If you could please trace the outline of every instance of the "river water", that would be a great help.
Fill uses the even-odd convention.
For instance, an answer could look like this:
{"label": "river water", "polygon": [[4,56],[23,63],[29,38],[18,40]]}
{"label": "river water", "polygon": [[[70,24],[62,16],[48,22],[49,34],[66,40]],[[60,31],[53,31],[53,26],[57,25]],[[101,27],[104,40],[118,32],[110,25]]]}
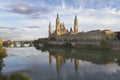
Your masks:
{"label": "river water", "polygon": [[7,49],[8,57],[7,56],[4,60],[5,67],[3,67],[2,72],[3,74],[8,75],[12,73],[17,72],[24,73],[28,75],[34,80],[120,80],[120,71],[119,60],[116,62],[115,63],[114,58],[119,59],[120,54],[119,53],[119,52],[98,51],[92,50],[88,51],[84,50],[80,50],[68,49],[67,50],[63,49],[58,49],[42,50],[38,50],[33,47],[29,47],[25,48],[9,48]]}

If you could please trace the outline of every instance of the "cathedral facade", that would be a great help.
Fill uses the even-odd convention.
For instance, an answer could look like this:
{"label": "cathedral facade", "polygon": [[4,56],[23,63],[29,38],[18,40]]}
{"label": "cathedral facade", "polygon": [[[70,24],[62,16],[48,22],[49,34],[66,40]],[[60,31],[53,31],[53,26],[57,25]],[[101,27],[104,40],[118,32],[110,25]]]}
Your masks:
{"label": "cathedral facade", "polygon": [[49,38],[51,38],[60,39],[61,37],[62,36],[66,34],[77,34],[78,32],[78,23],[77,16],[75,16],[74,25],[74,30],[72,30],[72,27],[69,32],[68,29],[67,30],[65,26],[63,22],[62,24],[60,21],[59,15],[57,13],[56,23],[56,27],[55,31],[52,31],[52,26],[50,21],[49,26],[49,32],[48,30],[49,34]]}

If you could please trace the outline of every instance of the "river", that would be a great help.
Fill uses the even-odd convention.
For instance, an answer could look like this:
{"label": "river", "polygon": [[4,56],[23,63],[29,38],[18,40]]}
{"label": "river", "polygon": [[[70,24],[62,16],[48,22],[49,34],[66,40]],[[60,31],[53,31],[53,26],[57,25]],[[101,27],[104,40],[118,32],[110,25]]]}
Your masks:
{"label": "river", "polygon": [[5,67],[3,67],[2,72],[3,74],[8,75],[12,73],[17,72],[24,73],[28,75],[34,80],[120,80],[120,68],[118,60],[117,63],[116,61],[115,63],[114,58],[119,59],[120,57],[120,56],[119,52],[105,51],[87,50],[89,51],[83,50],[81,50],[67,49],[68,50],[60,49],[40,50],[35,49],[37,48],[31,47],[27,47],[25,48],[7,48],[8,58],[7,56],[4,60]]}

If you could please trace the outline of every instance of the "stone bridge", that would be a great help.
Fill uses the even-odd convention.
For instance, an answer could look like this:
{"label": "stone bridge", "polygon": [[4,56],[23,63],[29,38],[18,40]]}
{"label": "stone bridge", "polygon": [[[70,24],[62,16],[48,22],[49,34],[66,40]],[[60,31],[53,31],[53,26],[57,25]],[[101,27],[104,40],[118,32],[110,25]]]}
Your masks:
{"label": "stone bridge", "polygon": [[33,46],[33,41],[13,41],[11,45],[13,45],[13,47],[25,47],[26,45],[30,47]]}

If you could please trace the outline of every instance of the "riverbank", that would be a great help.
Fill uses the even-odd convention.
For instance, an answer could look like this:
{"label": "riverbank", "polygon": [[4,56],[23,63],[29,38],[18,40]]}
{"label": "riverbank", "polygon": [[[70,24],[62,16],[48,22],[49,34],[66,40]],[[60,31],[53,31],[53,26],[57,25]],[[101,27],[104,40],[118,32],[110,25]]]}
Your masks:
{"label": "riverbank", "polygon": [[44,47],[48,48],[52,47],[53,48],[69,48],[84,49],[97,49],[102,50],[100,49],[104,50],[106,49],[109,50],[115,50],[119,51],[120,49],[120,42],[110,41],[105,40],[97,41],[82,42],[78,41],[80,42],[76,41],[54,41],[50,40],[47,38],[43,39],[39,39],[34,41],[34,46],[39,48],[42,47],[46,48]]}

